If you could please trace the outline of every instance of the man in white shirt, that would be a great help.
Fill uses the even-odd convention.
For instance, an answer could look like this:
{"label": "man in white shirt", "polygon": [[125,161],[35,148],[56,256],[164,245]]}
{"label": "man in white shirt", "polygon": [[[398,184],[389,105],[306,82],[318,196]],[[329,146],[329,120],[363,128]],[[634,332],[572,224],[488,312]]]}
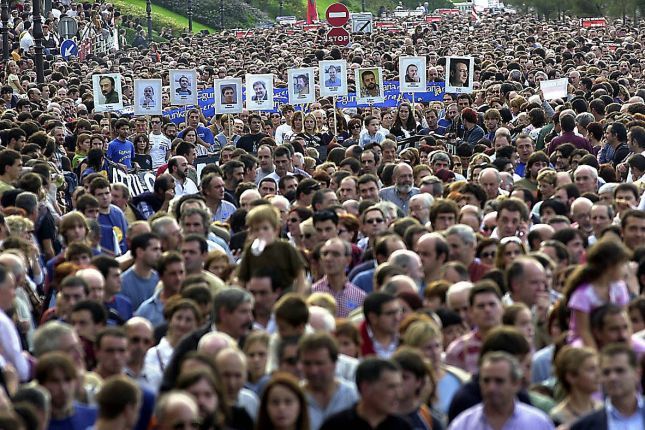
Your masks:
{"label": "man in white shirt", "polygon": [[151,130],[149,135],[150,149],[150,153],[152,160],[152,166],[155,170],[166,163],[167,158],[171,145],[170,139],[162,133],[162,116],[153,116],[150,118]]}
{"label": "man in white shirt", "polygon": [[22,352],[22,348],[19,336],[15,325],[7,314],[8,311],[13,308],[16,295],[16,281],[12,272],[4,265],[0,264],[0,349],[1,353],[0,358],[0,367],[4,368],[8,365],[13,366],[16,370],[21,381],[28,381],[30,370],[28,361]]}
{"label": "man in white shirt", "polygon": [[193,194],[198,193],[198,189],[195,183],[187,176],[189,167],[188,168],[188,163],[186,158],[182,156],[173,156],[168,163],[168,171],[175,179],[175,196],[182,196],[188,194]]}

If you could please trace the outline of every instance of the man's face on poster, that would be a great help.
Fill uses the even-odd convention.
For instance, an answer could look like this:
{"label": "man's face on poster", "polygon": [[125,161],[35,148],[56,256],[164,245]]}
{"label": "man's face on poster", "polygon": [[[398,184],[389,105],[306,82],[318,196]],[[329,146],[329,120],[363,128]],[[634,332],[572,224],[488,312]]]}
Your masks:
{"label": "man's face on poster", "polygon": [[223,90],[223,101],[228,104],[233,103],[234,97],[234,92],[232,88],[230,87],[228,87]]}
{"label": "man's face on poster", "polygon": [[107,96],[108,95],[114,90],[114,86],[111,79],[110,79],[106,77],[100,80],[100,86],[103,96]]}
{"label": "man's face on poster", "polygon": [[362,79],[363,85],[366,89],[370,90],[374,90],[376,87],[376,78],[374,73],[372,72],[366,72],[362,75]]}
{"label": "man's face on poster", "polygon": [[455,65],[455,80],[456,84],[462,86],[466,86],[468,81],[468,65],[462,62],[460,62]]}
{"label": "man's face on poster", "polygon": [[304,78],[302,77],[298,77],[296,80],[296,91],[299,92],[303,92],[306,87],[306,83]]}
{"label": "man's face on poster", "polygon": [[179,79],[179,81],[180,87],[183,89],[187,89],[189,85],[189,81],[187,77],[183,76]]}
{"label": "man's face on poster", "polygon": [[144,90],[144,97],[147,98],[152,98],[154,94],[154,91],[152,87],[145,87]]}
{"label": "man's face on poster", "polygon": [[262,83],[258,82],[259,83],[254,84],[253,89],[255,93],[257,99],[264,99],[266,94],[266,91],[264,86]]}
{"label": "man's face on poster", "polygon": [[416,65],[409,65],[407,71],[408,78],[412,81],[416,81],[418,78],[418,69]]}
{"label": "man's face on poster", "polygon": [[329,73],[329,79],[333,81],[335,80],[337,75],[336,68],[334,67],[330,67],[329,70],[328,75]]}

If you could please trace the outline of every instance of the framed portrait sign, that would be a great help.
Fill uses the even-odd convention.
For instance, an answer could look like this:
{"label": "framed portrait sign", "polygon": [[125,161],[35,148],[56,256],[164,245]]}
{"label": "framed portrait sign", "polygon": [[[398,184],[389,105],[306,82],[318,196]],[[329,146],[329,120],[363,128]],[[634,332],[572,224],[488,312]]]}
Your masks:
{"label": "framed portrait sign", "polygon": [[427,87],[426,78],[426,57],[405,56],[399,58],[399,70],[400,92],[403,93],[408,93],[425,92]]}
{"label": "framed portrait sign", "polygon": [[297,68],[287,70],[288,78],[288,92],[289,102],[294,105],[312,103],[315,101],[314,72],[314,68]]}
{"label": "framed portrait sign", "polygon": [[163,110],[162,105],[162,79],[134,79],[134,98],[133,102],[135,115],[161,115]]}
{"label": "framed portrait sign", "polygon": [[370,105],[384,102],[384,97],[383,76],[382,69],[378,67],[370,67],[366,68],[359,68],[355,69],[356,95],[357,104],[362,105]]}
{"label": "framed portrait sign", "polygon": [[254,111],[273,111],[273,74],[246,74],[245,78],[246,94],[246,109]]}
{"label": "framed portrait sign", "polygon": [[446,57],[446,64],[445,66],[446,74],[445,93],[473,93],[474,57]]}
{"label": "framed portrait sign", "polygon": [[216,114],[233,114],[242,112],[243,107],[242,92],[243,83],[241,78],[231,78],[229,79],[215,79],[214,84],[215,110]]}
{"label": "framed portrait sign", "polygon": [[122,84],[122,78],[120,74],[112,73],[108,73],[104,74],[97,74],[92,77],[93,88],[94,108],[95,112],[109,112],[123,109]]}
{"label": "framed portrait sign", "polygon": [[320,92],[321,97],[336,96],[347,96],[348,92],[347,85],[347,63],[342,60],[328,60],[326,61],[320,61],[319,66]]}
{"label": "framed portrait sign", "polygon": [[180,70],[169,70],[170,84],[170,100],[172,105],[182,106],[185,105],[198,105],[197,78],[196,69],[182,69]]}

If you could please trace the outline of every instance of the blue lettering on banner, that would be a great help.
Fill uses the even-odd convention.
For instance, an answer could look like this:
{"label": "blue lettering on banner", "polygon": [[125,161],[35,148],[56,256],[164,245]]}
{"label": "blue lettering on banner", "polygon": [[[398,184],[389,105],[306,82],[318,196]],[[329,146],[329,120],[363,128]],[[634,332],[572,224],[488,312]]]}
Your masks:
{"label": "blue lettering on banner", "polygon": [[[400,102],[405,101],[412,102],[413,93],[399,93],[399,81],[384,81],[384,91],[385,99],[383,103],[373,104],[372,107],[396,107]],[[438,101],[442,101],[445,90],[445,84],[442,82],[431,82],[427,84],[426,92],[414,93],[414,103]],[[199,92],[198,99],[199,106],[206,117],[211,117],[215,115],[215,111],[214,88],[209,88]],[[356,93],[350,93],[346,96],[338,97],[336,107],[340,109],[362,107],[368,106],[363,104],[358,105],[356,101]],[[186,111],[193,106],[187,106],[185,107],[177,108],[164,112],[164,116],[168,117],[171,121],[178,124],[185,121]],[[280,106],[288,103],[288,90],[285,88],[278,88],[274,90],[274,111],[278,111]],[[302,109],[304,105],[296,105],[296,109]],[[245,99],[245,87],[243,87],[243,99]]]}

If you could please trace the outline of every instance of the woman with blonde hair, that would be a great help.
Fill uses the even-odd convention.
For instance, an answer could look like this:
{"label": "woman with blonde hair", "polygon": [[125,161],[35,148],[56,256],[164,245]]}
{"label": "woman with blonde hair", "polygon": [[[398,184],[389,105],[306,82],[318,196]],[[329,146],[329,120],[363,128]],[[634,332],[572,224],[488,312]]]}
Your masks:
{"label": "woman with blonde hair", "polygon": [[555,371],[559,384],[567,395],[564,399],[552,409],[550,416],[557,425],[569,425],[581,417],[602,407],[602,403],[592,397],[599,389],[599,373],[598,353],[592,348],[576,348],[566,345],[558,353],[555,360]]}
{"label": "woman with blonde hair", "polygon": [[435,409],[443,414],[447,414],[451,402],[453,397],[461,386],[467,379],[470,376],[462,370],[448,365],[444,363],[442,358],[443,352],[443,340],[441,330],[438,324],[428,318],[422,318],[410,324],[402,335],[401,340],[402,345],[418,348],[430,362],[433,371],[436,376],[436,385],[437,401],[434,403]]}

